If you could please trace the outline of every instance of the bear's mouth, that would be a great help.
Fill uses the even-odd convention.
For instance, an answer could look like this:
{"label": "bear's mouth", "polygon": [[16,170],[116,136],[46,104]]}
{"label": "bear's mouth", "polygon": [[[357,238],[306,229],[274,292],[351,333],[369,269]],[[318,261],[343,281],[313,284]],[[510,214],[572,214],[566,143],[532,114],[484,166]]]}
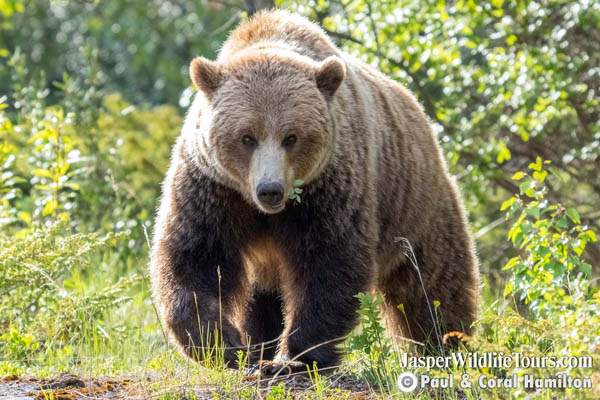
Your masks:
{"label": "bear's mouth", "polygon": [[285,201],[282,201],[276,204],[266,204],[259,201],[255,202],[260,211],[261,211],[267,214],[276,214],[282,211],[285,207]]}

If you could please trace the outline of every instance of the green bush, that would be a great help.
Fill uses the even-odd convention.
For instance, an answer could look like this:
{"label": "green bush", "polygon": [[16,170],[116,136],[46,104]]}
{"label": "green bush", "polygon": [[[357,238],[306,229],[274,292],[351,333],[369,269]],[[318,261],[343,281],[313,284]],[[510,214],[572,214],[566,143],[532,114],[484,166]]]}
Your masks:
{"label": "green bush", "polygon": [[[80,339],[90,321],[99,322],[102,318],[106,310],[117,307],[127,300],[126,291],[136,277],[124,278],[114,283],[107,283],[103,289],[91,294],[80,293],[72,288],[69,279],[73,271],[88,267],[91,255],[116,243],[118,237],[112,235],[101,237],[97,234],[69,234],[64,231],[64,224],[57,224],[47,228],[37,227],[21,231],[12,236],[0,235],[0,269],[3,273],[0,283],[0,325],[33,336],[39,342],[50,342],[56,346]],[[11,349],[11,345],[6,348],[0,346],[0,352]],[[0,340],[0,345],[6,344]],[[98,324],[97,329],[103,328]]]}
{"label": "green bush", "polygon": [[507,216],[518,214],[517,220],[509,231],[508,236],[514,246],[519,248],[521,254],[510,259],[504,269],[511,272],[511,279],[507,286],[504,294],[508,295],[515,290],[521,294],[520,300],[525,301],[533,311],[538,311],[543,315],[562,312],[565,307],[574,308],[588,294],[592,269],[591,265],[581,258],[587,243],[596,241],[595,233],[586,226],[582,226],[579,214],[574,208],[566,208],[560,204],[550,204],[546,198],[548,189],[544,184],[548,173],[539,157],[535,163],[530,164],[531,175],[521,172],[514,174],[513,179],[520,182],[520,194],[512,197],[504,203],[501,208],[507,211]]}

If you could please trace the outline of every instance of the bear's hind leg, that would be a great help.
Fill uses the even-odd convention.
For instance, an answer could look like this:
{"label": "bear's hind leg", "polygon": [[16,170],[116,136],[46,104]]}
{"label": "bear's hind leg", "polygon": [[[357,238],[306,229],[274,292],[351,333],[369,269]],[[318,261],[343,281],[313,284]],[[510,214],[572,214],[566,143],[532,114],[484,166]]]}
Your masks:
{"label": "bear's hind leg", "polygon": [[453,257],[449,256],[439,265],[435,265],[421,252],[417,251],[416,254],[423,282],[419,278],[419,274],[409,260],[395,268],[388,276],[379,283],[379,288],[385,297],[385,318],[388,329],[400,346],[406,342],[403,337],[425,344],[425,351],[439,349],[444,334],[455,331],[471,334],[472,330],[471,324],[475,321],[477,314],[477,291],[478,279],[474,265],[474,258],[463,255],[456,260],[457,265],[451,266]]}

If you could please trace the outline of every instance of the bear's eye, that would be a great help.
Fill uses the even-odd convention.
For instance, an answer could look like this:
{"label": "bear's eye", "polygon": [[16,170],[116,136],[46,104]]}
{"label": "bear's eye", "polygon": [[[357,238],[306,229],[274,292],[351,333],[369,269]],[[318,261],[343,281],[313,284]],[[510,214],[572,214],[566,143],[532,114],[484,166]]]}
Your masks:
{"label": "bear's eye", "polygon": [[252,137],[248,135],[244,135],[242,139],[243,144],[250,147],[256,147],[258,144],[256,140]]}
{"label": "bear's eye", "polygon": [[297,142],[297,136],[295,135],[289,135],[283,140],[282,145],[285,147],[289,147],[293,145]]}

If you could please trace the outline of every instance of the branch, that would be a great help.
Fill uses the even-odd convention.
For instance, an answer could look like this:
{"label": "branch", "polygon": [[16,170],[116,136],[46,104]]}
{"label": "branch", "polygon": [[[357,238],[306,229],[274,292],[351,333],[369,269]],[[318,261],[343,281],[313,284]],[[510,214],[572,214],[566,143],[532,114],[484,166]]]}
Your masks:
{"label": "branch", "polygon": [[380,49],[379,38],[377,30],[376,23],[372,15],[372,8],[370,2],[365,0],[365,3],[367,7],[367,15],[369,19],[373,33],[375,41],[376,47],[376,53],[378,54],[379,62],[380,67],[381,65],[381,58],[380,56],[382,53]]}
{"label": "branch", "polygon": [[325,28],[322,29],[330,36],[332,36],[340,39],[349,41],[353,42],[362,46],[364,46],[363,42],[353,37],[348,33],[345,33],[334,31],[329,30]]}

